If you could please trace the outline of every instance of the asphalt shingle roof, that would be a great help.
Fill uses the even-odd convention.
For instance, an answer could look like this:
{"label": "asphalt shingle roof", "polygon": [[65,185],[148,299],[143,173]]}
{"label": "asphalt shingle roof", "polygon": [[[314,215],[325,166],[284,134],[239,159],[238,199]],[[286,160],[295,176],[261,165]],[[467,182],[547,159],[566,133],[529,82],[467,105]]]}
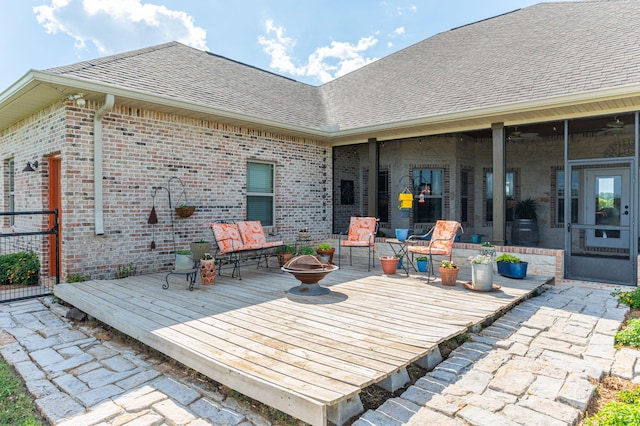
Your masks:
{"label": "asphalt shingle roof", "polygon": [[640,0],[594,0],[575,2],[543,3],[441,33],[357,70],[320,87],[311,86],[174,42],[45,71],[202,104],[210,107],[315,129],[336,124],[342,130],[415,119],[468,110],[615,87],[640,82],[640,58],[636,44],[640,37]]}

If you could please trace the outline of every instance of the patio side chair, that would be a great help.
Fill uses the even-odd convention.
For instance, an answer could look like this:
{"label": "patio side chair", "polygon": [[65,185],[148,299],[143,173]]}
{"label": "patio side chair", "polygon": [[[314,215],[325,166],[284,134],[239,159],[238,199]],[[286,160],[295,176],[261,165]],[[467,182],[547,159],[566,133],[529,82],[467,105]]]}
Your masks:
{"label": "patio side chair", "polygon": [[368,271],[370,271],[372,266],[375,266],[375,237],[377,233],[379,224],[379,219],[374,217],[351,217],[346,239],[342,241],[342,236],[346,233],[341,233],[338,248],[338,263],[340,268],[341,262],[341,247],[349,247],[349,260],[351,266],[352,264],[351,250],[354,248],[368,248]]}
{"label": "patio side chair", "polygon": [[447,256],[449,261],[451,261],[453,246],[458,230],[464,232],[462,225],[456,221],[438,220],[433,228],[423,235],[414,235],[408,238],[408,240],[426,239],[430,235],[430,239],[427,245],[411,245],[406,249],[411,254],[413,262],[414,255],[429,256],[428,283],[434,274],[433,257],[435,255]]}

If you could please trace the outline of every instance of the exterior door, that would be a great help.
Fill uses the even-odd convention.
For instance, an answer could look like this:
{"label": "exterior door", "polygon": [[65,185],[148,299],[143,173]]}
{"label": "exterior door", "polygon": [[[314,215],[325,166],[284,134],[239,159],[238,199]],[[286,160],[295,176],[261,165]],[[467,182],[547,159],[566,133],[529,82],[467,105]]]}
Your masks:
{"label": "exterior door", "polygon": [[[48,210],[58,209],[58,246],[60,254],[62,247],[62,218],[61,181],[61,158],[51,157],[48,160],[48,169],[49,173],[48,180]],[[56,276],[56,266],[59,261],[56,251],[56,240],[55,235],[49,235],[49,257],[50,261],[49,276]],[[50,230],[54,225],[54,216],[50,214],[48,226]]]}
{"label": "exterior door", "polygon": [[568,232],[567,245],[566,278],[634,285],[636,280],[636,259],[637,244],[632,237],[636,234],[633,224],[635,213],[633,209],[635,201],[633,196],[631,176],[631,163],[570,164],[570,193],[574,196],[569,200],[565,200],[565,221]]}

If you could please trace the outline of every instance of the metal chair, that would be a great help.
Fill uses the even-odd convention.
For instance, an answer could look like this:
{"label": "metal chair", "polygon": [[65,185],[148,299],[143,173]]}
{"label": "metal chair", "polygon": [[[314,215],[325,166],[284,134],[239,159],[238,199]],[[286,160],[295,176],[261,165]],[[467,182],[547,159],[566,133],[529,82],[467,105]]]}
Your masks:
{"label": "metal chair", "polygon": [[372,217],[351,217],[346,240],[342,240],[343,233],[340,234],[340,238],[338,246],[338,256],[339,268],[341,263],[341,257],[340,253],[342,247],[349,247],[349,257],[350,265],[352,265],[352,259],[351,252],[352,248],[368,248],[368,270],[370,271],[371,267],[375,265],[374,257],[375,255],[375,237],[377,233],[379,224],[379,219]]}
{"label": "metal chair", "polygon": [[438,220],[435,225],[430,231],[423,235],[414,235],[408,238],[408,240],[424,239],[428,236],[431,237],[427,245],[420,245],[410,246],[406,249],[411,254],[413,262],[414,254],[423,255],[429,255],[428,283],[433,273],[433,255],[440,255],[447,256],[449,261],[451,261],[452,251],[456,235],[459,229],[464,232],[462,226],[459,222],[455,221]]}

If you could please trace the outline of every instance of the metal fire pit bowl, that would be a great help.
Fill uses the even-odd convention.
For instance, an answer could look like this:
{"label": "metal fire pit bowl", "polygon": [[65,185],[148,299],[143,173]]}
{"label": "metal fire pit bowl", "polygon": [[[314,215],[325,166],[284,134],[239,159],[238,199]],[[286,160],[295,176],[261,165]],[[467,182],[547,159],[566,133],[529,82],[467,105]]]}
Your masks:
{"label": "metal fire pit bowl", "polygon": [[330,273],[338,269],[338,266],[330,264],[327,260],[316,256],[308,255],[302,255],[292,259],[280,269],[291,274],[302,283],[301,285],[294,287],[289,290],[290,294],[305,296],[314,296],[327,294],[331,291],[328,288],[322,287],[317,283]]}

